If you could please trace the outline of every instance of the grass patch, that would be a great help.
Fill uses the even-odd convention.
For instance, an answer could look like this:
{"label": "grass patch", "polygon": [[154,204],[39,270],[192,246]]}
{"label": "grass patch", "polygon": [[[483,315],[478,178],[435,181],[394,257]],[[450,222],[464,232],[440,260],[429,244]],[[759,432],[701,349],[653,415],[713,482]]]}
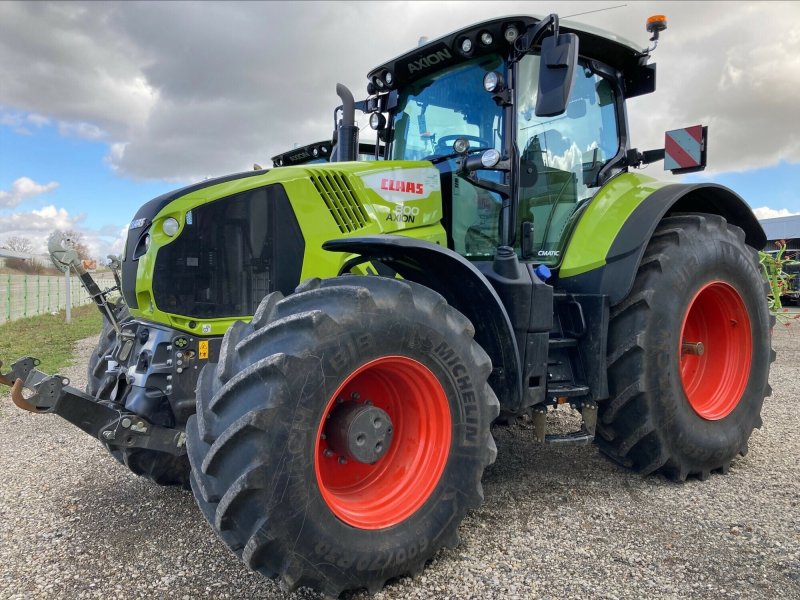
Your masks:
{"label": "grass patch", "polygon": [[65,310],[52,315],[42,315],[20,319],[0,325],[0,358],[4,363],[3,371],[7,371],[12,363],[19,358],[27,355],[39,358],[42,363],[39,369],[49,374],[54,374],[73,363],[74,355],[73,348],[77,341],[100,333],[102,326],[102,317],[93,303],[72,309],[72,323],[65,324]]}

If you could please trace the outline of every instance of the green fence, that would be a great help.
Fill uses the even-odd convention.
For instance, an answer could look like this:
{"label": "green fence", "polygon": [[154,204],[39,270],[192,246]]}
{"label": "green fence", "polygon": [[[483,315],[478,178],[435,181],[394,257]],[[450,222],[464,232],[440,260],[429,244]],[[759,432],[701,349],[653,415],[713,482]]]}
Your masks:
{"label": "green fence", "polygon": [[[25,317],[56,312],[66,307],[66,278],[62,276],[49,276],[0,274],[0,323]],[[76,274],[70,274],[70,294],[71,306],[78,306],[93,302],[80,283]],[[116,284],[111,274],[107,277],[94,277],[101,290],[109,289]]]}

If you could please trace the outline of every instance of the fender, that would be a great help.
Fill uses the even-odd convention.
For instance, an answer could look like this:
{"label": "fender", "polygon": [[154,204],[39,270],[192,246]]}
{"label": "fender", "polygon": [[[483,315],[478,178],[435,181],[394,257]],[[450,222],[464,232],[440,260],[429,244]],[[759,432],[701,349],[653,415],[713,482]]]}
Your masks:
{"label": "fender", "polygon": [[522,386],[519,350],[510,318],[497,293],[486,278],[474,265],[458,254],[444,247],[425,241],[397,235],[376,235],[332,240],[323,243],[323,250],[356,254],[363,257],[380,261],[404,278],[425,286],[441,294],[449,304],[466,316],[475,327],[475,339],[492,359],[493,370],[489,380],[502,405],[518,406],[522,395]]}
{"label": "fender", "polygon": [[658,182],[648,177],[626,173],[612,180],[595,198],[580,218],[566,251],[558,276],[558,285],[570,292],[608,295],[612,306],[618,303],[629,294],[639,265],[652,234],[663,218],[679,213],[712,214],[722,216],[730,223],[744,230],[746,243],[756,249],[762,249],[766,243],[766,235],[748,205],[738,194],[721,185],[708,183],[688,184],[670,184]]}

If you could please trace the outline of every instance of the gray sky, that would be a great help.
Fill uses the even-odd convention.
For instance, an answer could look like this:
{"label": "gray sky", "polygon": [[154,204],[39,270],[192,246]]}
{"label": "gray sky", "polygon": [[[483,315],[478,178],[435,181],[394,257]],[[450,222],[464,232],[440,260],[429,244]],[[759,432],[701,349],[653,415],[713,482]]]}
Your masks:
{"label": "gray sky", "polygon": [[[122,174],[136,178],[196,178],[245,168],[293,145],[331,136],[335,82],[339,80],[363,97],[366,71],[382,61],[415,46],[421,34],[432,38],[484,18],[506,14],[556,11],[564,15],[616,5],[620,2],[403,2],[135,3],[4,3],[0,3],[0,104],[17,107],[60,120],[72,135],[105,139],[112,145],[108,160]],[[800,3],[629,2],[627,7],[575,18],[647,45],[644,19],[654,13],[666,13],[670,24],[654,57],[659,66],[658,93],[630,102],[634,142],[642,148],[660,146],[664,129],[699,123],[710,124],[714,150],[710,167],[718,172],[800,160],[797,93],[800,88]]]}

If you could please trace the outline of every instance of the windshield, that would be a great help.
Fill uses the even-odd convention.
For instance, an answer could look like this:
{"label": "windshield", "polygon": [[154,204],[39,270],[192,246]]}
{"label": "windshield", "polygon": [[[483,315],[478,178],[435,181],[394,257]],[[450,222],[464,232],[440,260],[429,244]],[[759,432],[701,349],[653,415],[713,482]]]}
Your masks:
{"label": "windshield", "polygon": [[451,153],[453,141],[459,137],[467,137],[471,148],[501,148],[500,137],[502,133],[502,110],[483,88],[483,77],[488,71],[504,71],[503,62],[498,55],[487,55],[458,65],[414,82],[400,92],[398,108],[394,116],[394,142],[391,149],[391,158],[397,160],[417,160]]}

